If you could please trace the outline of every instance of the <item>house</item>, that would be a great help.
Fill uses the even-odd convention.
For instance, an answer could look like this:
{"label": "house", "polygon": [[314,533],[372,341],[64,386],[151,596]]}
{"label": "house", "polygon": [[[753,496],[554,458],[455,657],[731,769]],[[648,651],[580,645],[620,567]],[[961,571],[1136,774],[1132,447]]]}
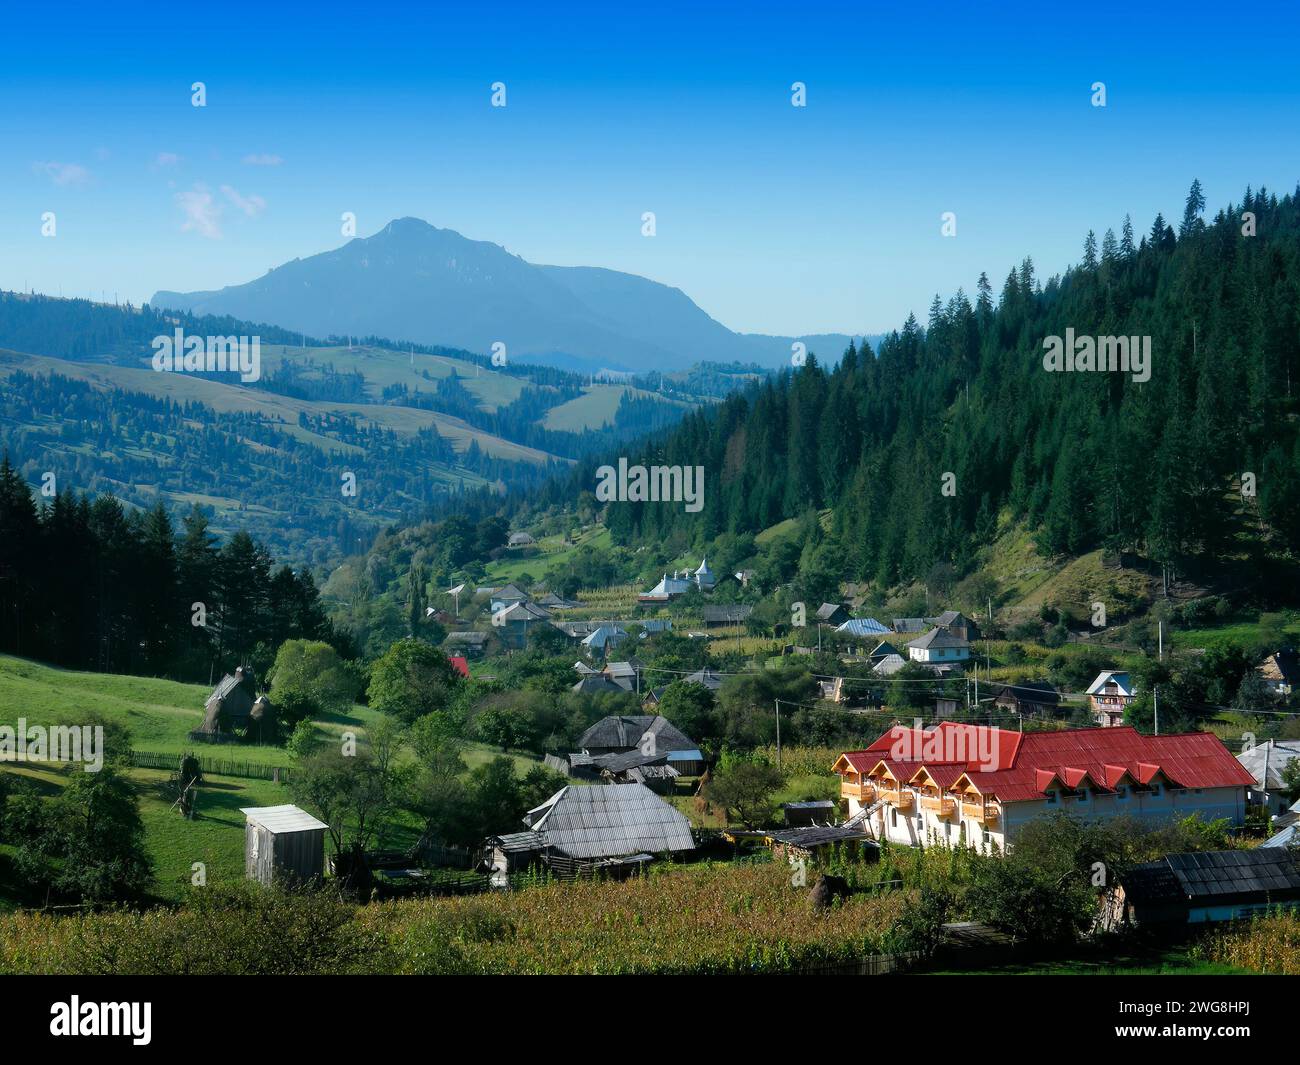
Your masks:
{"label": "house", "polygon": [[552,592],[548,592],[547,594],[536,600],[537,605],[549,611],[572,609],[581,606],[579,602],[568,600]]}
{"label": "house", "polygon": [[1128,671],[1102,671],[1087,689],[1092,714],[1098,725],[1105,727],[1112,727],[1122,725],[1126,709],[1135,699],[1135,694]]}
{"label": "house", "polygon": [[970,643],[981,637],[977,624],[957,611],[948,610],[933,618],[893,618],[893,632],[900,634],[923,633],[932,628],[939,628]]}
{"label": "house", "polygon": [[513,583],[494,590],[490,593],[489,600],[491,613],[495,615],[517,604],[528,601],[529,597]]}
{"label": "house", "polygon": [[1206,820],[1225,818],[1232,826],[1244,824],[1247,792],[1254,780],[1215,735],[1204,733],[1143,736],[1129,726],[1033,732],[1009,731],[988,726],[942,722],[929,730],[896,725],[865,750],[844,752],[833,766],[851,817],[861,814],[873,827],[874,837],[911,845],[964,843],[1002,851],[1027,822],[1060,810],[1088,820],[1127,815],[1141,820],[1167,820],[1197,814]]}
{"label": "house", "polygon": [[711,591],[715,586],[717,582],[715,576],[709,568],[706,556],[691,577],[695,583],[703,592]]}
{"label": "house", "polygon": [[599,625],[580,641],[586,652],[594,657],[604,656],[619,643],[628,638],[628,634],[621,626],[613,625]]}
{"label": "house", "polygon": [[1279,651],[1271,655],[1257,668],[1257,672],[1263,677],[1270,692],[1280,698],[1289,697],[1293,692],[1297,683],[1300,683],[1300,655],[1295,650],[1287,648]]}
{"label": "house", "polygon": [[970,645],[966,639],[952,634],[946,629],[935,627],[920,638],[907,643],[908,657],[913,661],[929,664],[949,664],[963,662],[969,659]]}
{"label": "house", "polygon": [[892,644],[887,641],[882,640],[875,647],[866,657],[876,664],[890,656],[894,656],[901,657],[897,648]]}
{"label": "house", "polygon": [[292,804],[259,808],[241,808],[240,812],[246,816],[245,861],[246,879],[255,880],[269,887],[275,884],[307,884],[318,880],[323,876],[325,823]]}
{"label": "house", "polygon": [[600,694],[626,695],[628,690],[615,683],[602,673],[593,673],[582,677],[570,687],[571,692],[587,695]]}
{"label": "house", "polygon": [[742,569],[734,573],[735,579],[739,582],[742,587],[748,587],[751,580],[755,575],[755,571],[751,569]]}
{"label": "house", "polygon": [[819,699],[835,703],[842,703],[845,697],[843,676],[826,679],[818,679]]}
{"label": "house", "polygon": [[1236,920],[1279,909],[1300,910],[1300,854],[1286,849],[1252,849],[1171,854],[1152,862],[1137,865],[1120,875],[1118,886],[1103,900],[1102,925],[1111,929],[1123,926],[1181,925]]}
{"label": "house", "polygon": [[514,548],[526,547],[534,545],[536,541],[529,533],[521,531],[511,534],[508,540],[508,548]]}
{"label": "house", "polygon": [[660,855],[684,854],[696,846],[687,818],[640,783],[599,786],[566,785],[539,806],[527,812],[523,819],[528,832],[488,837],[481,860],[490,870],[517,868],[538,860],[560,876],[585,875],[595,871],[639,868]]}
{"label": "house", "polygon": [[706,604],[702,609],[702,615],[705,626],[710,627],[716,625],[734,625],[743,624],[753,612],[753,606],[749,604]]}
{"label": "house", "polygon": [[980,638],[980,632],[976,623],[959,612],[950,610],[944,612],[932,620],[933,625],[969,642],[973,642]]}
{"label": "house", "polygon": [[1038,680],[1023,680],[1015,684],[1003,686],[997,689],[994,698],[994,704],[1005,711],[1025,717],[1045,716],[1055,709],[1061,701],[1060,694],[1050,682]]}
{"label": "house", "polygon": [[455,671],[465,679],[470,679],[470,672],[466,658],[459,656],[455,656],[447,655],[448,659]]}
{"label": "house", "polygon": [[657,752],[696,750],[696,743],[659,715],[612,715],[601,719],[586,730],[578,741],[578,748],[594,756],[609,753],[619,753],[639,749],[645,751],[651,749]]}
{"label": "house", "polygon": [[520,649],[526,645],[528,634],[533,627],[551,621],[549,612],[533,603],[526,601],[519,601],[503,608],[492,615],[492,625],[504,645],[509,648]]}
{"label": "house", "polygon": [[682,682],[699,685],[715,693],[719,691],[723,684],[723,678],[714,671],[707,669],[702,669],[681,678]]}
{"label": "house", "polygon": [[851,619],[842,623],[835,629],[836,633],[858,638],[881,635],[891,631],[881,623],[873,618],[864,618],[862,619]]}
{"label": "house", "polygon": [[1268,740],[1240,753],[1237,759],[1254,778],[1254,785],[1250,791],[1249,800],[1251,804],[1265,806],[1270,816],[1276,816],[1286,811],[1294,798],[1284,779],[1283,775],[1289,765],[1300,757],[1300,740]]}
{"label": "house", "polygon": [[444,649],[461,651],[469,657],[481,657],[484,653],[489,636],[484,632],[466,630],[448,633],[443,642]]}
{"label": "house", "polygon": [[725,829],[721,834],[724,839],[736,843],[746,840],[759,841],[772,849],[774,858],[785,858],[791,866],[802,867],[830,848],[845,850],[851,847],[858,848],[866,860],[875,860],[879,853],[879,844],[869,837],[867,829],[861,824],[846,824],[839,825],[819,825],[751,830]]}
{"label": "house", "polygon": [[638,750],[591,757],[591,767],[605,783],[614,784],[639,783],[660,794],[672,794],[680,774],[675,766],[668,764],[668,753],[644,754]]}
{"label": "house", "polygon": [[818,624],[837,626],[850,619],[847,611],[842,604],[823,602],[817,610],[815,619]]}
{"label": "house", "polygon": [[639,690],[640,674],[643,664],[635,659],[624,661],[608,662],[603,671],[604,675],[625,691],[634,692]]}
{"label": "house", "polygon": [[876,675],[886,677],[895,674],[906,665],[906,661],[901,655],[894,653],[885,656],[875,663],[872,670]]}

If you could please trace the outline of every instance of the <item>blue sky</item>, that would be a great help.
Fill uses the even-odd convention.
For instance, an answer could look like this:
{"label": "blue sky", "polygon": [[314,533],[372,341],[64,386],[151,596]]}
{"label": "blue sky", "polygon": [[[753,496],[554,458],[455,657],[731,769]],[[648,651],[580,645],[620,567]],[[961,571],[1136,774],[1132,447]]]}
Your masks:
{"label": "blue sky", "polygon": [[[340,245],[339,214],[354,211],[362,237],[405,214],[499,244],[533,262],[609,266],[677,286],[730,328],[757,333],[881,332],[988,271],[995,285],[1028,253],[1044,277],[1078,259],[1085,231],[1119,226],[1126,211],[1143,232],[1158,210],[1176,219],[1192,177],[1201,178],[1212,211],[1253,184],[1286,193],[1300,181],[1300,63],[1296,62],[1300,15],[1292,5],[1251,5],[1248,24],[1220,4],[1043,5],[743,4],[701,14],[695,4],[621,5],[392,5],[135,5],[128,16],[108,5],[8,11],[0,60],[0,287],[144,301],[157,289],[208,289],[249,280],[285,261]],[[206,82],[208,106],[190,106],[191,82]],[[491,83],[506,83],[508,107],[490,107]],[[792,82],[807,83],[807,108],[790,106]],[[957,213],[957,237],[940,236],[942,212]],[[56,212],[57,237],[40,236],[42,212]],[[1092,82],[1106,82],[1107,107],[1090,105]],[[642,212],[656,212],[657,236],[641,237]]]}

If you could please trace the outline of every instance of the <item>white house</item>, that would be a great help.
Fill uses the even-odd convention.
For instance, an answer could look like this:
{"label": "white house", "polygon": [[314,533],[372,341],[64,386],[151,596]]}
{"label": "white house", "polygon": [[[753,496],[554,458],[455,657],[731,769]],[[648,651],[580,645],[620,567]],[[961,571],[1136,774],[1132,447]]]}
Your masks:
{"label": "white house", "polygon": [[1100,673],[1087,690],[1093,717],[1097,724],[1103,727],[1122,726],[1126,707],[1135,700],[1135,692],[1128,672],[1107,670]]}
{"label": "white house", "polygon": [[707,565],[707,558],[704,558],[698,568],[693,573],[687,570],[675,571],[671,577],[665,573],[655,587],[638,595],[639,602],[656,603],[665,603],[684,594],[696,587],[705,592],[713,590],[717,582],[714,575]]}
{"label": "white house", "polygon": [[1001,852],[1027,822],[1059,810],[1081,818],[1094,819],[1126,815],[1145,820],[1166,820],[1198,814],[1205,820],[1224,818],[1234,825],[1243,825],[1251,775],[1215,736],[1206,732],[1145,737],[1129,726],[1020,733],[986,726],[943,722],[929,730],[895,726],[865,750],[846,752],[833,764],[851,817],[866,822],[874,838],[910,845],[972,845]]}
{"label": "white house", "polygon": [[970,645],[967,640],[950,632],[943,628],[935,627],[920,638],[906,644],[910,660],[928,664],[964,662],[970,658]]}

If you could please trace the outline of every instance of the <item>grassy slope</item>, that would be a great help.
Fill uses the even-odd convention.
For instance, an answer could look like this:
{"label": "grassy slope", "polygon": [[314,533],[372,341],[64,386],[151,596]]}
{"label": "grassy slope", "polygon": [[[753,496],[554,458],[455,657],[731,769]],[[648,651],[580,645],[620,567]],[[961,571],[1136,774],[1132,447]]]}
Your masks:
{"label": "grassy slope", "polygon": [[687,405],[660,397],[656,393],[621,385],[594,385],[585,388],[583,395],[548,410],[543,422],[546,429],[578,432],[584,429],[597,429],[613,422],[623,394],[630,391],[636,399],[653,399],[678,406]]}
{"label": "grassy slope", "polygon": [[315,417],[332,414],[347,414],[400,435],[414,435],[421,429],[434,428],[461,453],[475,440],[485,454],[506,459],[541,464],[552,458],[547,453],[511,442],[470,426],[462,420],[448,415],[413,408],[371,404],[347,404],[305,401],[260,390],[233,386],[178,373],[158,373],[145,369],[73,362],[49,357],[0,352],[0,377],[19,369],[31,373],[55,373],[102,387],[113,387],[176,400],[199,402],[219,413],[250,412],[281,423],[280,429],[325,452],[358,450],[300,428],[296,422],[301,411]]}

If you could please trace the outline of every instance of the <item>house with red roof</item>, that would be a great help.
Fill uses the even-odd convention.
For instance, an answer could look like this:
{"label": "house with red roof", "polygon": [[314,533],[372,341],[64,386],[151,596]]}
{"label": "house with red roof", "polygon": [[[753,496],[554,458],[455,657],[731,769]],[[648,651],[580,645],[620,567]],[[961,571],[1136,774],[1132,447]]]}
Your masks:
{"label": "house with red roof", "polygon": [[1199,814],[1204,820],[1227,819],[1233,826],[1244,823],[1247,790],[1255,780],[1215,735],[1202,732],[1148,737],[1127,726],[1022,733],[988,726],[943,722],[930,729],[895,726],[866,749],[842,753],[834,765],[851,818],[866,824],[874,837],[908,845],[970,845],[1002,851],[1027,821],[1059,811],[1087,819],[1129,816],[1145,820],[1168,820]]}

